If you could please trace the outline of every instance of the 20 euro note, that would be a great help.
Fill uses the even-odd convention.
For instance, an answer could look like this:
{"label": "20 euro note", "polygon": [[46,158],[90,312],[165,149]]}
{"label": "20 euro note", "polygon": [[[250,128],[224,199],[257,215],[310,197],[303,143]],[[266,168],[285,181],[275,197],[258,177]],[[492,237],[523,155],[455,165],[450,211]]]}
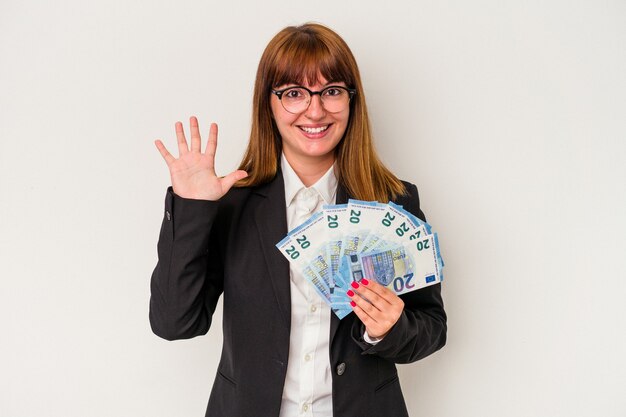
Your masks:
{"label": "20 euro note", "polygon": [[[349,215],[348,219],[350,223],[350,236],[356,236],[356,252],[364,252],[370,250],[379,241],[380,237],[378,231],[378,221],[387,209],[387,204],[383,204],[375,201],[365,201],[350,199],[348,203],[347,210]],[[348,255],[351,253],[345,253],[342,255]]]}
{"label": "20 euro note", "polygon": [[302,272],[305,277],[314,287],[316,291],[329,306],[339,319],[341,319],[348,315],[352,310],[349,304],[349,299],[344,291],[334,291],[329,288],[326,283],[311,264],[302,267]]}
{"label": "20 euro note", "polygon": [[317,265],[321,258],[321,255],[308,264],[303,266],[300,270],[308,282],[312,284],[316,291],[329,306],[339,319],[341,319],[348,315],[352,310],[349,304],[350,300],[346,293],[346,289],[337,288],[340,286],[335,285],[331,287],[318,270],[328,267],[326,265],[322,266]]}
{"label": "20 euro note", "polygon": [[336,273],[339,267],[342,243],[344,230],[348,227],[347,223],[347,204],[342,204],[340,205],[324,205],[322,213],[325,221],[324,222],[328,239],[326,246],[327,258],[329,261],[331,271],[330,273],[331,279]]}
{"label": "20 euro note", "polygon": [[355,281],[359,282],[362,278],[373,279],[385,286],[399,295],[441,282],[441,276],[435,248],[433,235],[428,235],[420,239],[400,244],[392,244],[385,248],[379,250],[350,255],[343,258],[339,273],[343,280],[350,282]]}
{"label": "20 euro note", "polygon": [[416,225],[406,218],[399,218],[393,215],[393,208],[388,206],[388,208],[380,222],[381,224],[378,230],[380,238],[375,244],[371,246],[369,251],[379,250],[393,242],[398,244],[409,243],[413,240],[416,240],[429,234],[425,226],[423,225]]}
{"label": "20 euro note", "polygon": [[401,239],[418,240],[426,235],[432,235],[438,262],[440,273],[440,278],[443,282],[443,274],[442,270],[444,263],[440,253],[438,237],[437,233],[432,233],[432,227],[426,222],[404,209],[403,207],[392,202],[388,202],[388,210],[381,222],[386,237],[392,236],[395,239]]}
{"label": "20 euro note", "polygon": [[350,312],[349,301],[344,291],[336,291],[334,283],[330,274],[329,260],[327,256],[326,241],[328,237],[326,232],[323,213],[319,212],[312,216],[306,221],[291,231],[276,246],[287,259],[292,263],[294,268],[299,269],[305,278],[322,298],[341,319]]}
{"label": "20 euro note", "polygon": [[294,266],[302,271],[306,279],[311,282],[323,298],[330,302],[330,292],[324,281],[323,275],[328,273],[328,263],[325,256],[325,252],[322,249],[326,240],[326,236],[323,221],[322,213],[315,213],[306,221],[289,232],[287,236],[275,245],[279,250]]}

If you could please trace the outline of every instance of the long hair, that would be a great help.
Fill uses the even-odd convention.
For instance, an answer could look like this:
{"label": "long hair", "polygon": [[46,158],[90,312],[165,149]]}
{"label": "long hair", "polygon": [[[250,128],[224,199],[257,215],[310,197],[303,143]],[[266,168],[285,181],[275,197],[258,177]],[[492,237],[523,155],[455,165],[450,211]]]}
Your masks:
{"label": "long hair", "polygon": [[301,26],[290,26],[281,31],[270,41],[262,55],[257,71],[253,99],[252,124],[249,143],[239,168],[248,172],[248,177],[237,182],[236,186],[253,186],[265,183],[273,179],[277,172],[282,146],[281,137],[272,116],[271,103],[271,89],[288,83],[305,84],[315,84],[321,74],[328,81],[344,81],[349,88],[357,89],[351,101],[349,119],[345,134],[335,149],[336,173],[338,180],[352,197],[362,200],[384,202],[406,193],[403,183],[381,163],[374,149],[364,93],[356,60],[345,41],[337,34],[321,24],[308,23]]}

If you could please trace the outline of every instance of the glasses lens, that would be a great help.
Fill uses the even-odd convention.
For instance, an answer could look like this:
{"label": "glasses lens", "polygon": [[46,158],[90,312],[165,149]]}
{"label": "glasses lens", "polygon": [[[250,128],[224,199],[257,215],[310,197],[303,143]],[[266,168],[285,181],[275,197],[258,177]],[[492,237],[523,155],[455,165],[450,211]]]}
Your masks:
{"label": "glasses lens", "polygon": [[329,112],[334,113],[343,111],[348,106],[350,98],[348,91],[345,89],[331,86],[323,90],[321,96],[323,105],[325,109]]}
{"label": "glasses lens", "polygon": [[292,113],[299,113],[305,111],[308,107],[310,100],[310,95],[306,89],[296,87],[286,90],[283,94],[281,100],[283,107],[288,111]]}

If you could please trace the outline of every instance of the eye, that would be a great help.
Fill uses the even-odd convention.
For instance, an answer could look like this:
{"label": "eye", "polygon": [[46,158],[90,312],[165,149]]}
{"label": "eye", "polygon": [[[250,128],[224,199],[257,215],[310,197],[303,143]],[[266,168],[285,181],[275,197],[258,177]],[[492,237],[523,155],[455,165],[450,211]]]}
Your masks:
{"label": "eye", "polygon": [[294,88],[288,90],[284,92],[283,97],[290,99],[296,99],[303,98],[305,95],[303,90],[299,88]]}
{"label": "eye", "polygon": [[340,88],[336,87],[330,87],[326,89],[325,89],[323,93],[324,96],[331,97],[337,97],[342,95],[343,93],[344,95],[344,90]]}

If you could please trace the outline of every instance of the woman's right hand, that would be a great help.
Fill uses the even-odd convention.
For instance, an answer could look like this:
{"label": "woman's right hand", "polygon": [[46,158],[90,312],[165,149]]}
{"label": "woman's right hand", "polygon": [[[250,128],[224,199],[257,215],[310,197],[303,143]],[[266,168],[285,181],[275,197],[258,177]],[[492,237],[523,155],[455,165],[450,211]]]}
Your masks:
{"label": "woman's right hand", "polygon": [[246,177],[247,173],[242,170],[237,170],[224,177],[217,177],[214,169],[214,165],[217,142],[218,127],[215,123],[211,124],[210,131],[205,153],[201,153],[201,140],[197,118],[193,115],[190,119],[191,141],[191,151],[186,140],[181,122],[176,122],[175,127],[178,144],[179,154],[178,160],[172,156],[160,140],[155,140],[155,144],[168,166],[170,173],[173,190],[178,196],[189,199],[208,200],[216,201],[226,194],[236,181]]}

